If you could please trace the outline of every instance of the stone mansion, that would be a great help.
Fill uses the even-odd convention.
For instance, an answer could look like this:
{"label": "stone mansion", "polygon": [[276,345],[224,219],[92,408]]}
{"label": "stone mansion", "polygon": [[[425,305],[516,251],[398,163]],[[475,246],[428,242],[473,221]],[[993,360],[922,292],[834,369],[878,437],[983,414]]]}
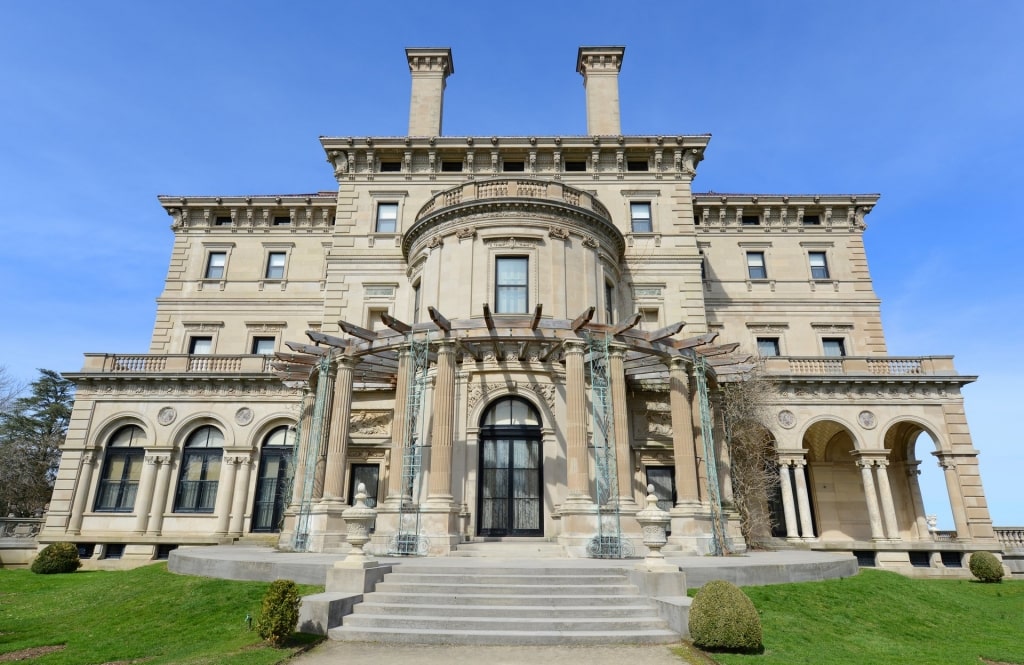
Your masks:
{"label": "stone mansion", "polygon": [[[644,553],[637,517],[649,483],[672,518],[668,549],[695,555],[745,550],[733,505],[728,430],[721,411],[721,386],[755,373],[775,383],[769,424],[781,483],[771,510],[775,546],[855,552],[862,564],[897,568],[962,566],[965,554],[978,549],[998,551],[960,391],[976,377],[958,374],[950,356],[890,357],[863,244],[866,220],[880,196],[868,193],[803,195],[696,193],[691,186],[710,143],[707,134],[627,135],[620,128],[619,79],[624,47],[580,47],[575,65],[585,87],[587,136],[447,136],[442,133],[443,96],[455,62],[447,48],[407,48],[412,92],[407,136],[321,138],[337,190],[287,195],[159,196],[174,237],[148,354],[86,354],[83,369],[65,375],[77,384],[76,402],[41,542],[75,541],[94,566],[112,558],[126,565],[165,557],[174,547],[257,539],[300,551],[335,551],[345,543],[343,513],[361,483],[378,511],[371,552],[444,556],[470,542],[531,538],[560,547],[565,556],[630,556]],[[918,482],[921,463],[942,466],[956,534],[930,531]]]}

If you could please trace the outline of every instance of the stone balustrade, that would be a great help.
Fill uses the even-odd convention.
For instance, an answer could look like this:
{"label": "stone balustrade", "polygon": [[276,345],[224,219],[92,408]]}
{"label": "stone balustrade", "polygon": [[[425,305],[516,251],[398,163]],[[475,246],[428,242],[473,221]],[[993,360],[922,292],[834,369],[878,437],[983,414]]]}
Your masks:
{"label": "stone balustrade", "polygon": [[1004,552],[1008,552],[1012,551],[1024,554],[1024,527],[994,527],[995,535],[1003,548]]}
{"label": "stone balustrade", "polygon": [[184,374],[269,373],[274,357],[269,355],[198,355],[176,354],[172,355],[128,354],[85,354],[85,362],[82,373],[127,374]]}
{"label": "stone balustrade", "polygon": [[446,208],[471,202],[492,199],[515,198],[526,198],[547,200],[587,210],[611,222],[611,216],[606,207],[598,201],[596,197],[586,192],[558,182],[526,178],[508,178],[471,181],[439,193],[429,200],[419,211],[416,216],[417,222]]}
{"label": "stone balustrade", "polygon": [[833,357],[796,357],[776,356],[763,358],[763,368],[766,375],[830,375],[843,376],[850,375],[895,376],[941,376],[956,375],[952,356],[903,357],[861,357],[855,356]]}
{"label": "stone balustrade", "polygon": [[32,540],[37,536],[43,524],[44,518],[40,517],[32,518],[8,517],[4,518],[0,518],[0,539],[5,539]]}

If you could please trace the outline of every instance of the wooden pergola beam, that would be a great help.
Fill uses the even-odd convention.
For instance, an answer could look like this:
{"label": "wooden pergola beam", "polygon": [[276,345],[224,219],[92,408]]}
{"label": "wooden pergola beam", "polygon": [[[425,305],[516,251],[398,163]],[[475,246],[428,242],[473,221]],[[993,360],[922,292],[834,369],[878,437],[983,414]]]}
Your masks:
{"label": "wooden pergola beam", "polygon": [[582,313],[571,322],[570,326],[573,331],[577,332],[591,321],[595,313],[596,309],[594,306],[591,306]]}
{"label": "wooden pergola beam", "polygon": [[520,362],[526,360],[527,356],[527,352],[529,348],[530,342],[525,341],[520,343],[517,355],[517,358]]}
{"label": "wooden pergola beam", "polygon": [[538,359],[541,362],[547,362],[562,346],[560,342],[554,342],[556,343],[551,343],[549,347]]}
{"label": "wooden pergola beam", "polygon": [[329,354],[330,350],[326,348],[297,342],[286,341],[285,345],[294,352],[318,356],[324,356]]}
{"label": "wooden pergola beam", "polygon": [[697,349],[697,352],[701,355],[707,357],[723,355],[733,352],[739,347],[739,343],[731,343],[727,344]]}
{"label": "wooden pergola beam", "polygon": [[406,334],[413,330],[411,326],[401,321],[385,312],[381,312],[380,317],[382,322],[391,329],[401,334]]}
{"label": "wooden pergola beam", "polygon": [[635,313],[625,320],[615,325],[612,329],[612,335],[618,335],[631,329],[638,325],[642,317],[641,313]]}
{"label": "wooden pergola beam", "polygon": [[712,331],[696,337],[689,338],[682,340],[676,340],[672,342],[671,346],[676,349],[688,349],[707,344],[714,340],[719,334],[717,331]]}
{"label": "wooden pergola beam", "polygon": [[451,329],[452,329],[451,322],[432,306],[428,306],[428,313],[431,319],[440,329],[446,333],[450,333]]}
{"label": "wooden pergola beam", "polygon": [[374,331],[366,329],[362,327],[340,319],[338,322],[339,327],[346,333],[355,337],[368,341],[374,341],[378,338],[378,334]]}
{"label": "wooden pergola beam", "polygon": [[648,332],[645,336],[648,342],[654,342],[662,340],[672,336],[680,332],[685,325],[685,322],[677,322],[657,330]]}
{"label": "wooden pergola beam", "polygon": [[477,346],[458,340],[455,345],[470,355],[477,362],[482,362],[483,358],[483,354]]}
{"label": "wooden pergola beam", "polygon": [[318,358],[307,355],[281,352],[275,352],[274,356],[277,360],[295,364],[313,366],[319,363]]}
{"label": "wooden pergola beam", "polygon": [[541,320],[543,304],[538,303],[535,308],[534,314],[530,326],[531,330],[537,330]]}
{"label": "wooden pergola beam", "polygon": [[305,334],[313,341],[320,344],[325,344],[332,347],[343,349],[347,348],[350,341],[340,338],[316,331],[308,330]]}

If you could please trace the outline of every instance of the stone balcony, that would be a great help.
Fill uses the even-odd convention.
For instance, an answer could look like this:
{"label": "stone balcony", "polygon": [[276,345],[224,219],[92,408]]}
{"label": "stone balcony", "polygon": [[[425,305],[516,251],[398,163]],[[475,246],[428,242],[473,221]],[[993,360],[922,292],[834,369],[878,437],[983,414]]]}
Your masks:
{"label": "stone balcony", "polygon": [[274,357],[269,355],[236,355],[138,354],[87,354],[82,370],[74,375],[125,375],[238,374],[269,374]]}
{"label": "stone balcony", "polygon": [[761,359],[764,374],[770,376],[790,376],[899,377],[958,376],[951,356],[901,357],[886,356],[800,357],[773,356]]}
{"label": "stone balcony", "polygon": [[607,208],[590,193],[557,182],[526,178],[509,178],[474,181],[468,182],[437,194],[422,207],[415,217],[417,222],[445,208],[470,202],[488,199],[517,198],[545,199],[559,203],[566,204],[592,212],[606,219],[610,224],[611,216]]}

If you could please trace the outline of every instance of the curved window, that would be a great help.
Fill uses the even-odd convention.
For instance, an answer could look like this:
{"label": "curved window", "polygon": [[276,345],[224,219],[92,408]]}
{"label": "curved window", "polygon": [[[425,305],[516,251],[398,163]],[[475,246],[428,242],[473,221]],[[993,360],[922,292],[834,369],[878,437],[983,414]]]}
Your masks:
{"label": "curved window", "polygon": [[505,398],[494,403],[487,412],[481,424],[485,426],[539,426],[540,422],[536,410],[526,401],[516,398]]}
{"label": "curved window", "polygon": [[480,445],[478,503],[478,534],[482,536],[543,536],[543,494],[541,429],[539,415],[532,405],[519,398],[510,397],[501,399],[492,404],[482,419],[480,431]]}
{"label": "curved window", "polygon": [[278,532],[280,528],[287,502],[290,498],[291,484],[293,474],[292,461],[295,430],[288,426],[280,426],[270,431],[264,439],[261,451],[254,503],[251,530],[255,532]]}
{"label": "curved window", "polygon": [[212,513],[214,510],[222,456],[223,434],[213,426],[203,426],[193,432],[185,442],[175,504],[175,512]]}
{"label": "curved window", "polygon": [[117,430],[108,441],[94,509],[99,512],[132,512],[144,459],[146,436],[144,431],[138,426],[128,425]]}

